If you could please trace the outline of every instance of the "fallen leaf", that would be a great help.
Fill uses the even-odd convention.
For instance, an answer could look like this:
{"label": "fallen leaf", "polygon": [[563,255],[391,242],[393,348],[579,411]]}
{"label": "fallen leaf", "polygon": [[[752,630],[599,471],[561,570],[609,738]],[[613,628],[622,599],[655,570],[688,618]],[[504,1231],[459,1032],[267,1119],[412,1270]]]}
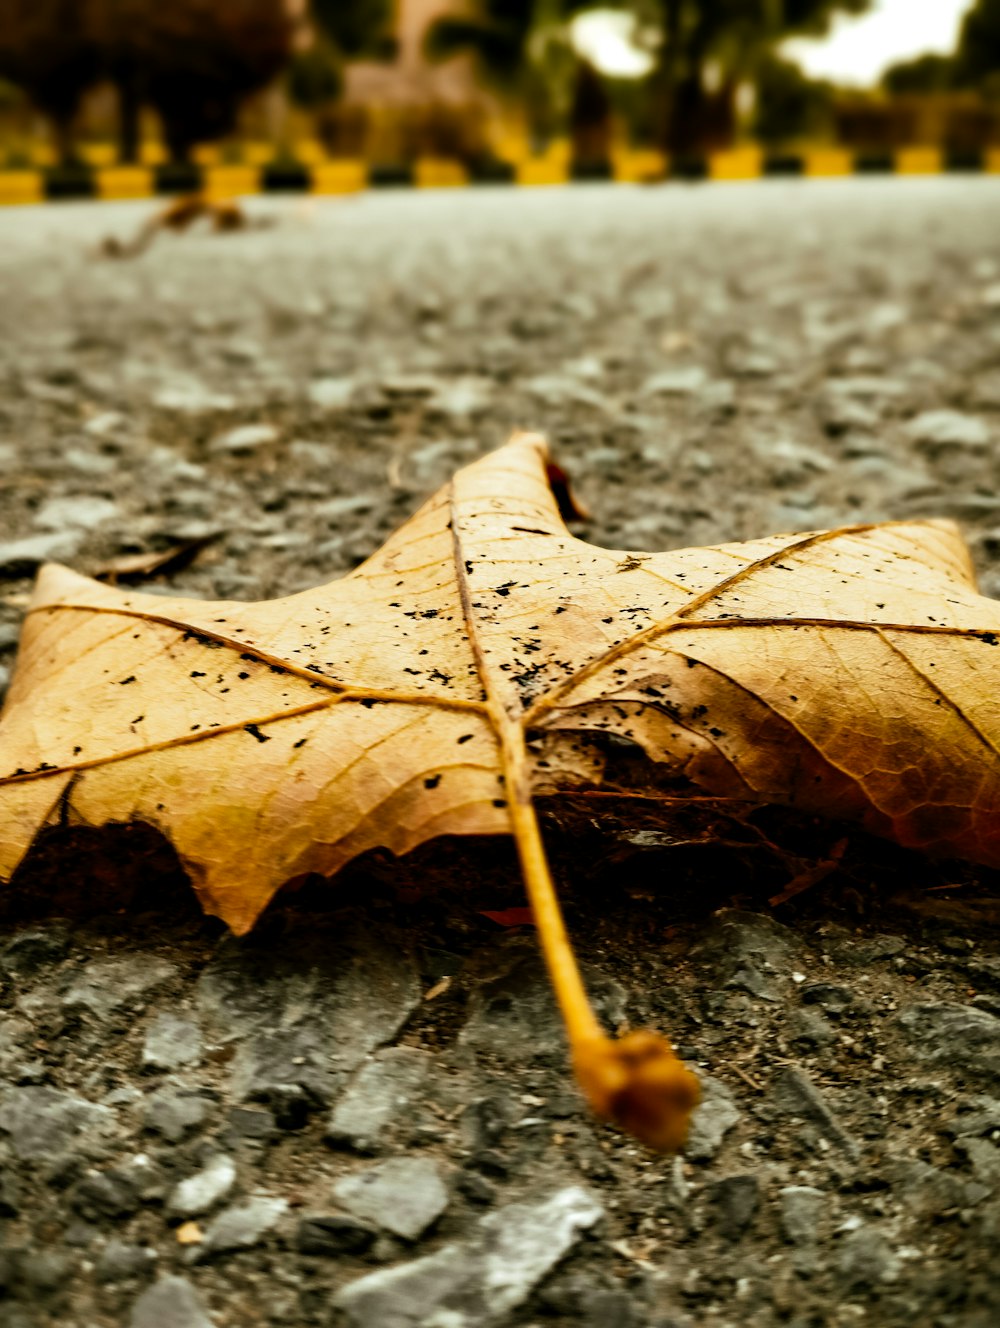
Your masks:
{"label": "fallen leaf", "polygon": [[505,910],[481,911],[482,916],[505,928],[513,928],[534,925],[534,916],[531,909],[526,907],[514,907]]}
{"label": "fallen leaf", "polygon": [[117,556],[102,564],[94,573],[95,578],[113,583],[132,583],[162,574],[176,572],[191,564],[204,549],[219,538],[220,532],[210,534],[178,543],[159,551]]}
{"label": "fallen leaf", "polygon": [[175,1237],[178,1243],[186,1246],[201,1243],[204,1239],[204,1232],[196,1221],[191,1220],[183,1223],[176,1228]]}
{"label": "fallen leaf", "polygon": [[121,591],[52,565],[40,573],[0,731],[0,880],[10,876],[43,826],[148,821],[172,840],[207,910],[245,933],[284,881],[309,873],[331,874],[363,851],[380,845],[400,854],[437,835],[511,833],[515,837],[540,938],[570,1037],[578,1077],[595,1108],[659,1147],[678,1146],[697,1095],[692,1078],[657,1035],[637,1031],[612,1044],[586,1003],[546,864],[533,798],[615,785],[622,743],[650,759],[628,765],[645,796],[675,803],[686,792],[752,803],[775,802],[861,824],[911,847],[1000,866],[1000,604],[977,595],[967,549],[948,522],[891,523],[657,554],[608,551],[569,536],[547,477],[545,443],[519,434],[506,447],[462,470],[365,564],[337,582],[278,601],[202,603]]}

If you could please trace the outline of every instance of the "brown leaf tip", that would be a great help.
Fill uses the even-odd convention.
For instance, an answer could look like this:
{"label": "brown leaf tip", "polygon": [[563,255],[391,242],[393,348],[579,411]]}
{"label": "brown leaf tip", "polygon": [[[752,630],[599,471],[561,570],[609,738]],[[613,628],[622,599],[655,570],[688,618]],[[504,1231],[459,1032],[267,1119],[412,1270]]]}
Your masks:
{"label": "brown leaf tip", "polygon": [[681,1063],[667,1040],[655,1032],[639,1030],[629,1033],[617,1041],[602,1037],[577,1044],[574,1065],[578,1081],[595,1112],[604,1118],[614,1122],[649,1147],[661,1152],[676,1152],[686,1141],[691,1114],[701,1098],[697,1077]]}

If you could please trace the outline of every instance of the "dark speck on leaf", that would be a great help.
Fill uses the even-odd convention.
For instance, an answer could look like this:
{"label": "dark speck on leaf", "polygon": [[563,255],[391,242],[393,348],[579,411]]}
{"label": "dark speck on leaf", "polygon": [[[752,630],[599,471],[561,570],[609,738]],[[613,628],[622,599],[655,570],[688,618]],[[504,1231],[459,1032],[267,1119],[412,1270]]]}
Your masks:
{"label": "dark speck on leaf", "polygon": [[133,683],[136,681],[135,675],[131,675],[120,681],[119,685],[125,685]]}
{"label": "dark speck on leaf", "polygon": [[472,739],[474,735],[470,733],[471,734],[465,734],[461,736],[457,739],[457,743],[460,745]]}
{"label": "dark speck on leaf", "polygon": [[270,740],[270,735],[266,735],[261,732],[256,724],[250,724],[244,725],[244,730],[253,736],[258,742],[263,743]]}
{"label": "dark speck on leaf", "polygon": [[430,790],[437,788],[441,780],[441,774],[434,775],[424,779],[424,788]]}

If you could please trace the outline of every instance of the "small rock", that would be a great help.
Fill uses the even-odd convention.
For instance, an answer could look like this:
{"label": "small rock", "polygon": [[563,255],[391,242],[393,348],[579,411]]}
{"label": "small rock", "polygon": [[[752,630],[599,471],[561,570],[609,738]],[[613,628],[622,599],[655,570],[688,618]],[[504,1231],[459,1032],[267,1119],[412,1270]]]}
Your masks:
{"label": "small rock", "polygon": [[161,1279],[143,1293],[133,1306],[129,1328],[214,1328],[212,1323],[194,1287],[184,1278],[177,1276],[169,1276]]}
{"label": "small rock", "polygon": [[884,1235],[868,1226],[863,1225],[845,1236],[837,1262],[837,1277],[843,1291],[848,1294],[873,1288],[881,1284],[893,1282],[899,1277],[900,1263]]}
{"label": "small rock", "polygon": [[672,395],[683,396],[695,394],[705,388],[709,381],[709,375],[702,366],[690,366],[662,371],[646,379],[640,390],[642,396]]}
{"label": "small rock", "polygon": [[95,1268],[96,1279],[102,1283],[115,1282],[143,1275],[156,1263],[158,1256],[155,1249],[123,1242],[117,1239],[111,1239],[100,1255]]}
{"label": "small rock", "polygon": [[54,966],[64,957],[69,947],[68,933],[59,926],[40,930],[28,930],[15,934],[0,953],[0,967],[13,975],[28,976],[44,968]]}
{"label": "small rock", "polygon": [[484,413],[489,409],[493,399],[494,385],[490,379],[468,377],[443,383],[434,393],[429,403],[429,411],[450,420],[464,420]]}
{"label": "small rock", "polygon": [[190,416],[229,412],[236,409],[237,400],[229,394],[214,392],[194,379],[160,390],[153,398],[153,405],[158,409],[172,413]]}
{"label": "small rock", "polygon": [[788,1030],[788,1038],[793,1045],[805,1049],[822,1048],[835,1041],[837,1035],[828,1020],[815,1010],[795,1010],[789,1019]]}
{"label": "small rock", "polygon": [[934,455],[953,449],[965,449],[978,450],[988,446],[991,439],[990,429],[981,418],[954,410],[943,409],[923,412],[907,425],[907,433],[917,446]]}
{"label": "small rock", "polygon": [[265,1108],[243,1107],[230,1108],[228,1119],[230,1128],[237,1137],[253,1140],[264,1140],[273,1137],[277,1132],[277,1124],[273,1112]]}
{"label": "small rock", "polygon": [[307,392],[309,403],[318,410],[329,411],[341,410],[349,407],[357,387],[356,379],[327,377],[314,380],[309,386]]}
{"label": "small rock", "polygon": [[343,1177],[334,1186],[334,1195],[338,1202],[355,1215],[372,1221],[382,1228],[408,1241],[416,1241],[447,1209],[449,1198],[440,1168],[431,1158],[394,1158],[359,1173]]}
{"label": "small rock", "polygon": [[104,1018],[121,1007],[132,1004],[149,992],[164,984],[177,974],[176,965],[146,954],[138,954],[125,958],[92,960],[72,982],[62,999],[63,1008],[69,1012],[87,1011],[99,1018]]}
{"label": "small rock", "polygon": [[968,1137],[956,1140],[956,1150],[965,1154],[969,1161],[975,1178],[992,1191],[1000,1187],[1000,1149],[988,1139]]}
{"label": "small rock", "polygon": [[797,948],[797,940],[791,931],[767,916],[733,910],[723,910],[714,916],[699,940],[691,949],[691,958],[708,963],[720,985],[745,991],[754,996],[773,1001],[779,1000],[790,972],[790,961]]}
{"label": "small rock", "polygon": [[75,557],[82,545],[82,535],[77,531],[64,531],[41,534],[0,544],[0,577],[13,578],[28,576],[34,573],[41,564],[48,561],[68,561]]}
{"label": "small rock", "polygon": [[824,1193],[812,1186],[786,1186],[779,1191],[781,1229],[787,1242],[796,1245],[806,1245],[816,1241],[825,1199]]}
{"label": "small rock", "polygon": [[118,411],[103,411],[91,417],[83,427],[83,432],[93,437],[101,439],[111,438],[120,433],[127,425],[126,417]]}
{"label": "small rock", "polygon": [[854,993],[848,988],[834,983],[812,983],[804,986],[801,991],[802,1003],[808,1005],[817,1005],[829,1014],[839,1015],[847,1010],[855,1001]]}
{"label": "small rock", "polygon": [[986,1095],[977,1095],[960,1105],[959,1112],[945,1127],[954,1138],[990,1135],[995,1131],[1000,1131],[1000,1100]]}
{"label": "small rock", "polygon": [[167,1202],[167,1213],[179,1218],[188,1218],[205,1214],[230,1192],[236,1180],[236,1169],[234,1161],[229,1156],[219,1155],[211,1160],[201,1171],[179,1183],[172,1192]]}
{"label": "small rock", "polygon": [[722,1178],[712,1186],[712,1198],[715,1211],[715,1221],[720,1234],[725,1240],[736,1241],[743,1235],[752,1222],[760,1203],[760,1190],[758,1178],[750,1173]]}
{"label": "small rock", "polygon": [[712,1076],[702,1076],[701,1081],[702,1098],[693,1115],[684,1152],[689,1159],[696,1161],[706,1161],[715,1156],[721,1146],[724,1136],[741,1119],[741,1114],[727,1085]]}
{"label": "small rock", "polygon": [[363,1065],[332,1113],[325,1137],[329,1143],[351,1147],[361,1153],[377,1151],[381,1137],[402,1115],[425,1081],[431,1062],[430,1055],[413,1047],[392,1047],[377,1053],[369,1063]]}
{"label": "small rock", "polygon": [[271,425],[263,424],[254,425],[250,424],[235,428],[215,437],[209,445],[209,451],[214,454],[229,453],[237,454],[250,452],[260,447],[276,442],[280,436],[277,428]]}
{"label": "small rock", "polygon": [[955,1066],[994,1085],[1000,1078],[1000,1018],[981,1009],[952,1002],[918,1004],[903,1011],[897,1019],[917,1059],[947,1066]]}
{"label": "small rock", "polygon": [[573,1247],[583,1231],[593,1227],[603,1215],[600,1205],[584,1190],[576,1186],[564,1188],[542,1201],[512,1204],[481,1220],[469,1241],[448,1245],[434,1254],[397,1267],[379,1271],[348,1284],[334,1297],[334,1305],[344,1313],[353,1328],[493,1328],[527,1300],[533,1290]]}
{"label": "small rock", "polygon": [[49,499],[34,516],[34,525],[41,530],[63,532],[67,530],[91,531],[121,516],[120,510],[114,502],[101,497],[76,495]]}
{"label": "small rock", "polygon": [[212,1255],[251,1247],[259,1243],[264,1237],[279,1221],[289,1207],[286,1201],[265,1196],[257,1196],[238,1206],[230,1207],[219,1214],[207,1229],[204,1242],[197,1252],[198,1257],[208,1257]]}
{"label": "small rock", "polygon": [[775,1077],[773,1087],[773,1095],[775,1102],[782,1111],[809,1121],[818,1127],[822,1135],[837,1145],[844,1153],[853,1158],[858,1156],[859,1150],[857,1144],[840,1124],[822,1095],[806,1074],[799,1068],[792,1066],[781,1069]]}
{"label": "small rock", "polygon": [[151,1096],[146,1109],[144,1121],[145,1128],[162,1135],[171,1142],[179,1142],[189,1133],[203,1124],[208,1115],[211,1099],[199,1090],[166,1088]]}
{"label": "small rock", "polygon": [[[499,950],[493,972],[474,986],[469,1004],[469,1018],[458,1037],[461,1044],[513,1062],[560,1057],[566,1041],[563,1026],[543,964],[534,950],[519,946],[508,946]],[[585,975],[600,1013],[612,1027],[621,1023],[625,1015],[625,989],[605,973],[594,972]]]}
{"label": "small rock", "polygon": [[147,1031],[142,1052],[142,1067],[148,1070],[173,1070],[186,1065],[196,1064],[200,1061],[202,1052],[202,1039],[198,1026],[191,1021],[176,1016],[168,1012],[160,1012]]}
{"label": "small rock", "polygon": [[81,1181],[74,1194],[75,1205],[84,1216],[92,1220],[103,1218],[116,1219],[129,1216],[138,1210],[140,1203],[136,1189],[129,1178],[116,1170],[103,1171],[91,1171]]}
{"label": "small rock", "polygon": [[323,1257],[338,1257],[344,1254],[362,1254],[370,1248],[374,1241],[377,1233],[374,1227],[357,1218],[341,1214],[314,1214],[301,1218],[296,1235],[296,1247],[301,1254]]}
{"label": "small rock", "polygon": [[16,1157],[27,1161],[47,1159],[70,1148],[84,1131],[93,1130],[108,1134],[114,1129],[115,1117],[110,1110],[81,1098],[49,1088],[31,1086],[10,1089],[0,1105],[0,1133],[8,1135],[11,1150]]}

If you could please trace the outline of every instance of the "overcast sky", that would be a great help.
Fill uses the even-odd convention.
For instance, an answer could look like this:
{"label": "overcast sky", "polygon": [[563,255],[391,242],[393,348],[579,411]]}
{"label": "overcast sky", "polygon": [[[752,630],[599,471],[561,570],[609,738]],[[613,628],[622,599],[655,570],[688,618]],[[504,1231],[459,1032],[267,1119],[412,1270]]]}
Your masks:
{"label": "overcast sky", "polygon": [[931,51],[946,52],[954,49],[962,18],[972,6],[973,0],[878,0],[869,14],[856,18],[839,17],[834,23],[829,36],[821,40],[797,40],[786,43],[784,48],[810,75],[830,78],[839,82],[864,85],[876,82],[889,64]]}
{"label": "overcast sky", "polygon": [[[875,84],[888,65],[930,51],[949,51],[954,49],[962,17],[974,0],[877,0],[870,13],[858,18],[839,17],[833,24],[829,36],[821,40],[796,40],[785,43],[784,50],[811,75],[857,85]],[[652,62],[647,54],[636,49],[630,40],[632,21],[626,13],[596,10],[583,14],[574,24],[575,45],[607,73],[631,78],[647,73]]]}

